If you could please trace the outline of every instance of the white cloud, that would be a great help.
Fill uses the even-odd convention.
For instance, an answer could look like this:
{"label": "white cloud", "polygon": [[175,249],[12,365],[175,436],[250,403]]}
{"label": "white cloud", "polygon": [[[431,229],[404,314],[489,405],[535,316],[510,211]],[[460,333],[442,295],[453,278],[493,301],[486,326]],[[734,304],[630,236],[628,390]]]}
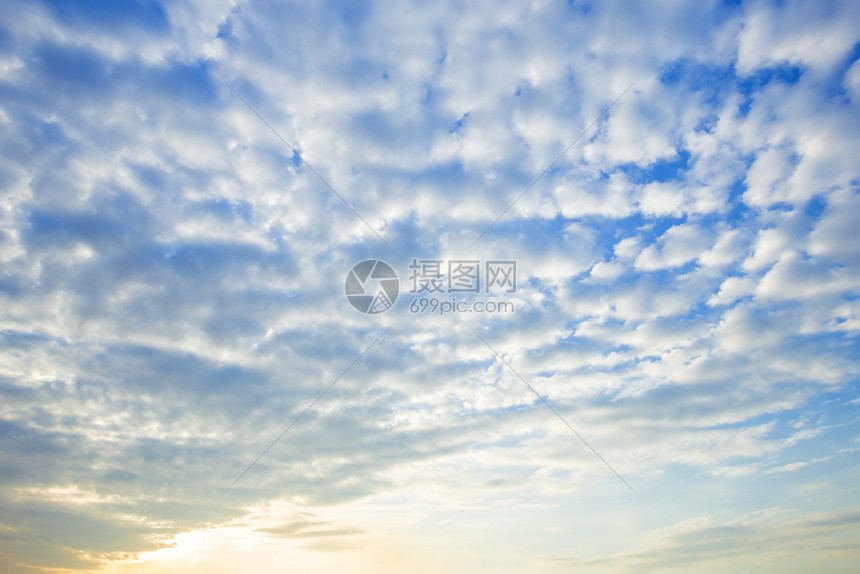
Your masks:
{"label": "white cloud", "polygon": [[699,258],[713,243],[712,232],[694,224],[682,224],[674,226],[666,231],[657,242],[643,250],[636,259],[634,266],[638,269],[647,271],[679,266]]}
{"label": "white cloud", "polygon": [[834,268],[813,260],[804,260],[797,252],[789,252],[778,261],[774,266],[762,279],[757,289],[757,294],[761,297],[773,299],[816,298],[832,294],[850,293],[860,288],[857,277],[841,268]]}
{"label": "white cloud", "polygon": [[755,279],[751,277],[729,277],[723,281],[718,292],[709,299],[709,304],[714,305],[729,305],[741,298],[752,294],[756,285]]}
{"label": "white cloud", "polygon": [[593,266],[590,272],[590,277],[597,280],[614,279],[624,273],[625,267],[619,263],[611,261],[607,262],[599,262]]}
{"label": "white cloud", "polygon": [[744,27],[738,37],[738,69],[741,74],[748,74],[762,67],[785,63],[808,66],[817,71],[832,66],[849,51],[856,41],[856,32],[849,23],[858,17],[857,7],[852,3],[831,2],[811,4],[796,0],[785,3],[781,10],[765,2],[754,4],[744,18]]}

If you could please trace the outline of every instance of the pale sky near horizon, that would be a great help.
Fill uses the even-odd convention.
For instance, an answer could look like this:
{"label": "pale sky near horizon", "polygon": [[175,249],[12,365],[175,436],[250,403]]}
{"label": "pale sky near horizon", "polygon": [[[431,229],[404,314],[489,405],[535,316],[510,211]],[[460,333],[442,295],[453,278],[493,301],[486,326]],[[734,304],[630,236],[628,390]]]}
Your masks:
{"label": "pale sky near horizon", "polygon": [[[6,0],[0,16],[0,567],[5,574],[302,572],[417,573],[856,572],[860,557],[860,231],[860,1],[497,1],[287,2],[271,0]],[[353,308],[344,288],[378,293],[386,278],[347,273],[365,259],[386,261],[400,280],[392,308],[369,314]],[[478,292],[458,291],[447,270],[457,264],[476,263]],[[516,284],[491,284],[491,265],[516,262]],[[415,264],[429,287],[440,264],[439,292],[412,293]],[[440,312],[456,300],[462,312]],[[504,310],[478,312],[487,302]]]}

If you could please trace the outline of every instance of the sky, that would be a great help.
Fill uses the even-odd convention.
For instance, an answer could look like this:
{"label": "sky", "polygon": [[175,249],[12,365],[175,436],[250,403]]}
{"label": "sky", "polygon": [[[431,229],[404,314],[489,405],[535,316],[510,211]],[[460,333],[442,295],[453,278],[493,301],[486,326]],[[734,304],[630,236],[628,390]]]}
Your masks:
{"label": "sky", "polygon": [[860,34],[858,1],[475,1],[5,0],[0,16],[0,572],[130,574],[277,572],[436,573],[855,572],[860,556]]}

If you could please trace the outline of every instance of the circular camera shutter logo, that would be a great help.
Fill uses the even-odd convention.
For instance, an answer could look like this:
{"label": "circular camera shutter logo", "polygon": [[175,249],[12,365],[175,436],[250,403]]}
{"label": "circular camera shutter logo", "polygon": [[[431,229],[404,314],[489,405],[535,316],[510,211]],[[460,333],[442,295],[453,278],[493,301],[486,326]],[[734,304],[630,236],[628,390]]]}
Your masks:
{"label": "circular camera shutter logo", "polygon": [[348,273],[345,282],[345,295],[354,308],[363,313],[370,314],[382,313],[394,305],[399,293],[399,280],[393,268],[382,260],[370,259],[356,264]]}

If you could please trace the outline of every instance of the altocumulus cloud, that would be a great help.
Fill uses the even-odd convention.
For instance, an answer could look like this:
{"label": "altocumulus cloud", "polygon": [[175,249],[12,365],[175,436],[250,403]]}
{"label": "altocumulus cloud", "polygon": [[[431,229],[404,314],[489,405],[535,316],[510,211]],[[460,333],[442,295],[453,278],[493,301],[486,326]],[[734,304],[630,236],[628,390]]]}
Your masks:
{"label": "altocumulus cloud", "polygon": [[[303,569],[309,571],[667,571],[672,569],[849,572],[858,549],[858,349],[860,278],[860,176],[855,152],[860,146],[860,7],[856,2],[509,2],[41,1],[9,0],[0,19],[0,568],[5,572],[165,572]],[[412,259],[517,260],[515,313],[439,315],[409,313],[408,266]],[[400,272],[402,300],[382,315],[362,316],[343,297],[343,278],[354,263],[378,256]],[[238,481],[234,480],[384,331],[384,336]],[[520,375],[606,460],[602,461],[523,384]]]}

